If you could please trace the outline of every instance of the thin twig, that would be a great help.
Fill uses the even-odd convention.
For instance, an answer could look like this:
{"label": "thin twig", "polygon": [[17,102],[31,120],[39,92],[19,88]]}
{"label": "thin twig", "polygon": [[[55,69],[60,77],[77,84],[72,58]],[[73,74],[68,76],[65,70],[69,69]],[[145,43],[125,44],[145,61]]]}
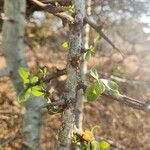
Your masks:
{"label": "thin twig", "polygon": [[37,110],[44,108],[49,108],[50,109],[54,107],[55,106],[61,106],[65,105],[66,101],[63,99],[61,100],[57,100],[53,102],[42,105],[36,109],[39,109]]}
{"label": "thin twig", "polygon": [[47,76],[48,77],[42,78],[36,82],[34,83],[30,83],[28,84],[26,89],[30,88],[34,86],[40,85],[42,83],[49,83],[51,80],[59,77],[66,74],[66,68],[61,70],[57,69],[55,70],[57,71],[55,71]]}
{"label": "thin twig", "polygon": [[70,99],[68,100],[62,99],[60,100],[56,100],[50,103],[44,104],[37,108],[36,110],[38,110],[44,108],[52,109],[54,106],[69,106],[67,105],[71,104],[75,102],[75,99]]}
{"label": "thin twig", "polygon": [[71,24],[75,23],[75,19],[70,15],[64,12],[60,13],[58,13],[52,14],[62,19],[67,21]]}
{"label": "thin twig", "polygon": [[61,76],[66,74],[66,68],[65,68],[61,70],[57,69],[56,72],[55,72],[51,74],[47,76],[49,77],[44,78],[42,81],[43,82],[48,82],[55,78],[57,78]]}
{"label": "thin twig", "polygon": [[125,95],[117,94],[108,92],[104,92],[106,93],[103,93],[103,95],[117,101],[122,103],[128,105],[128,106],[136,109],[145,111],[150,112],[150,104],[147,102],[143,102],[143,101],[132,98]]}
{"label": "thin twig", "polygon": [[71,1],[73,0],[41,0],[41,2],[46,3],[55,3],[56,2],[62,5],[66,5],[64,6],[68,5],[71,5]]}
{"label": "thin twig", "polygon": [[132,79],[126,78],[122,78],[118,76],[112,75],[111,74],[106,72],[98,71],[99,76],[102,78],[108,78],[122,83],[135,84],[148,83],[150,83],[150,81],[146,80],[142,80]]}
{"label": "thin twig", "polygon": [[58,8],[53,6],[49,4],[45,4],[37,0],[29,0],[32,2],[37,5],[44,10],[45,10],[50,13],[62,19],[69,21],[71,24],[75,22],[73,21],[75,21],[73,17],[63,11],[66,11],[66,8],[64,7],[58,7]]}
{"label": "thin twig", "polygon": [[113,48],[114,49],[122,54],[123,54],[123,52],[113,44],[113,43],[102,31],[102,26],[97,25],[97,24],[86,16],[84,20],[86,24],[87,23],[88,24],[99,33],[101,37],[109,43]]}
{"label": "thin twig", "polygon": [[45,4],[37,0],[31,0],[32,2],[36,4],[40,7],[44,9],[50,13],[58,13],[66,11],[66,8],[65,7],[57,6],[59,7],[53,6],[53,5],[49,3],[50,4]]}
{"label": "thin twig", "polygon": [[[115,100],[124,104],[126,104],[126,105],[135,109],[142,110],[148,112],[150,112],[150,101],[144,102],[142,100],[138,100],[127,96],[125,95],[114,93],[110,91],[105,91],[107,92],[102,93],[102,95],[110,98],[113,100]],[[81,88],[85,90],[87,86],[87,84],[81,83],[83,85],[80,85],[80,89]]]}
{"label": "thin twig", "polygon": [[[56,16],[61,17],[59,18],[64,19],[70,22],[71,24],[75,22],[75,19],[71,16],[63,11],[65,11],[66,10],[62,7],[63,8],[61,14],[60,11],[62,9],[58,8],[60,9],[57,8],[54,12],[54,8],[51,5],[47,4],[45,4],[37,0],[30,0],[34,3],[43,9]],[[102,31],[102,26],[99,26],[93,21],[86,16],[84,19],[85,23],[89,24],[89,25],[99,33],[101,37],[105,39],[112,47],[123,55],[123,52],[113,44],[113,43]]]}
{"label": "thin twig", "polygon": [[[150,112],[150,103],[148,102],[143,102],[143,101],[132,98],[125,95],[118,94],[110,92],[106,92],[101,95],[103,95],[117,101],[127,105],[128,106],[136,109],[145,111]],[[45,108],[45,107],[52,108],[55,106],[62,106],[66,104],[66,102],[63,98],[62,100],[55,101],[51,103],[45,104],[39,107],[38,109]],[[84,86],[85,88],[85,85]]]}

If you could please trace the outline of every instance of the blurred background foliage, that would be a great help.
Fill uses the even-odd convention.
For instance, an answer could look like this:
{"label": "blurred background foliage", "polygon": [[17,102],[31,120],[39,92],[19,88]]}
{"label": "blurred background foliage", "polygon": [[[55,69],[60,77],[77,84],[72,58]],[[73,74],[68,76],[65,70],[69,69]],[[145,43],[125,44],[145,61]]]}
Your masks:
{"label": "blurred background foliage", "polygon": [[[103,26],[103,31],[124,54],[124,56],[117,52],[105,41],[102,38],[97,45],[95,54],[88,63],[88,68],[94,67],[98,70],[101,77],[114,79],[120,86],[120,92],[138,99],[146,101],[150,99],[150,37],[150,0],[92,0],[91,6],[93,19]],[[149,126],[150,122],[149,115],[143,112],[129,108],[121,104],[105,98],[101,98],[101,100],[94,103],[86,104],[84,111],[84,129],[91,128],[96,125],[100,125],[101,128],[97,134],[97,138],[103,137],[101,138],[111,139],[117,147],[111,149],[146,150],[150,149],[149,136],[150,138],[150,128]],[[66,64],[67,49],[62,47],[62,43],[68,40],[69,29],[67,25],[64,28],[61,20],[46,12],[44,12],[33,6],[33,4],[28,3],[27,12],[27,17],[25,35],[24,42],[25,40],[25,50],[26,58],[29,67],[32,72],[36,71],[37,67],[42,66],[47,66],[51,71],[51,67],[56,66],[59,68],[64,68]],[[9,79],[10,78],[0,78],[0,113],[3,115],[0,118],[0,141],[6,139],[17,132],[21,127],[21,115],[23,112],[23,108],[14,101],[16,96]],[[53,149],[56,141],[56,135],[60,126],[60,116],[50,116],[46,114],[43,119],[43,127],[41,137],[41,144],[42,150]],[[66,77],[64,76],[53,81],[50,85],[55,90],[54,94],[59,97],[62,93],[64,84]],[[20,149],[21,140],[18,139],[6,146],[6,150]],[[89,37],[91,45],[98,34],[92,29],[90,29]],[[6,67],[5,58],[1,52],[0,59],[0,68]],[[3,14],[3,0],[0,0],[0,10],[2,16]],[[11,115],[12,111],[16,113],[16,115]],[[0,45],[2,36],[0,32]],[[2,20],[0,20],[0,25],[2,25]],[[48,2],[48,0],[40,0],[43,1]]]}

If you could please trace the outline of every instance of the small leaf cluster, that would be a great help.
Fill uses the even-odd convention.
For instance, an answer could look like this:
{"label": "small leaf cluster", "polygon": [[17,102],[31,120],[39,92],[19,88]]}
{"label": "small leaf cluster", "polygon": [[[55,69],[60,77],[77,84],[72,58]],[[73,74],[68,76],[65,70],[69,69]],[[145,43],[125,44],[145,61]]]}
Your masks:
{"label": "small leaf cluster", "polygon": [[91,44],[88,50],[87,48],[87,51],[84,55],[84,60],[87,61],[92,57],[92,55],[96,54],[95,53],[96,47],[101,38],[100,37],[98,34],[97,36],[94,40],[94,44],[92,46]]}
{"label": "small leaf cluster", "polygon": [[24,88],[20,94],[19,99],[18,97],[19,102],[27,101],[32,93],[34,96],[40,96],[44,94],[46,92],[42,89],[43,88],[35,83],[38,83],[39,81],[39,77],[37,76],[33,76],[33,78],[30,74],[30,72],[29,72],[24,68],[20,68],[18,71],[19,74],[22,79],[24,84]]}
{"label": "small leaf cluster", "polygon": [[[47,88],[43,88],[47,85],[40,79],[43,79],[47,77],[47,67],[44,66],[44,67],[39,68],[39,77],[37,76],[33,76],[24,68],[20,68],[18,71],[19,74],[22,79],[24,84],[24,88],[20,94],[18,98],[19,103],[20,102],[24,102],[28,100],[31,94],[35,96],[41,96],[43,95],[48,104],[49,103],[53,102],[53,97],[52,99],[53,91],[51,94],[48,90],[44,90]],[[63,111],[63,108],[59,106],[55,106],[51,108],[49,108],[51,109],[47,108],[48,112],[48,114],[53,115],[59,113]]]}
{"label": "small leaf cluster", "polygon": [[105,140],[103,140],[97,141],[94,136],[94,133],[95,129],[99,126],[94,127],[90,132],[90,130],[86,130],[80,135],[81,134],[74,133],[74,135],[72,139],[72,143],[76,145],[77,146],[82,150],[105,150],[109,148],[110,146],[110,144]]}
{"label": "small leaf cluster", "polygon": [[70,5],[67,7],[67,11],[71,13],[75,13],[75,6],[74,5]]}
{"label": "small leaf cluster", "polygon": [[64,41],[66,42],[62,43],[62,47],[65,48],[69,48],[69,42],[68,41]]}
{"label": "small leaf cluster", "polygon": [[99,76],[96,69],[94,68],[90,70],[90,74],[95,80],[94,82],[89,84],[86,89],[84,94],[87,100],[87,101],[91,102],[89,101],[94,101],[98,99],[101,95],[101,94],[105,92],[105,90],[107,90],[113,93],[118,94],[119,94],[118,88],[119,90],[119,88],[117,83],[111,80],[103,79],[99,79]]}
{"label": "small leaf cluster", "polygon": [[101,80],[107,89],[109,91],[115,94],[119,94],[119,88],[118,84],[114,81],[105,79],[101,79]]}

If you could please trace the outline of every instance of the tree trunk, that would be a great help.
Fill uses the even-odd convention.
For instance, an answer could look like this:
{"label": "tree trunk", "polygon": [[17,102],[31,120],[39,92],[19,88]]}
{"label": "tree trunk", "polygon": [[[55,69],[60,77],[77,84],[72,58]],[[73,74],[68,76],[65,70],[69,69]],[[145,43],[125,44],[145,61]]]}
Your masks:
{"label": "tree trunk", "polygon": [[[63,119],[62,127],[61,128],[58,139],[58,145],[57,149],[60,150],[67,150],[71,149],[70,144],[71,146],[71,140],[73,133],[73,132],[75,125],[75,105],[77,98],[77,88],[78,82],[80,78],[80,62],[79,64],[81,53],[82,35],[83,23],[83,19],[85,15],[85,1],[83,0],[74,0],[73,3],[73,4],[75,7],[76,12],[75,19],[78,22],[70,26],[70,40],[69,38],[70,45],[68,53],[67,68],[67,79],[65,87],[64,96],[65,101],[66,99],[67,106],[64,111],[62,119]],[[74,101],[75,99],[75,103],[72,102],[69,104],[68,105],[69,101]]]}
{"label": "tree trunk", "polygon": [[[18,69],[21,67],[27,67],[24,56],[23,48],[24,49],[23,43],[24,39],[24,34],[25,18],[26,0],[5,0],[4,9],[4,11],[6,19],[3,24],[2,33],[3,38],[2,41],[3,53],[4,53],[6,57],[7,67],[9,68],[10,72],[10,77],[16,90],[18,94],[22,91],[23,87],[23,84],[21,79],[18,74]],[[23,129],[24,143],[26,143],[26,145],[29,145],[35,148],[36,150],[39,149],[39,144],[40,126],[42,114],[40,111],[35,111],[34,109],[40,105],[41,105],[43,99],[39,98],[31,97],[24,105],[26,109],[23,120]],[[25,147],[23,148],[27,150],[31,148]]]}

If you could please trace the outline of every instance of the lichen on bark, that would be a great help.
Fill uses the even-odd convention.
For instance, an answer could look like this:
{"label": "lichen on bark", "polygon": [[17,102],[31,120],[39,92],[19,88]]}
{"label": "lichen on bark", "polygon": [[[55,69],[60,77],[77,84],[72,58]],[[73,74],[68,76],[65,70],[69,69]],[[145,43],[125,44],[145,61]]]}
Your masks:
{"label": "lichen on bark", "polygon": [[[63,114],[62,118],[63,120],[62,126],[59,133],[58,138],[58,145],[57,149],[60,150],[67,150],[71,149],[71,140],[73,133],[75,125],[75,105],[77,98],[77,87],[80,77],[80,68],[79,56],[81,56],[82,36],[83,25],[83,21],[85,14],[85,1],[83,0],[73,0],[72,4],[75,6],[75,13],[74,18],[75,16],[76,23],[72,25],[70,25],[69,46],[67,64],[67,80],[65,85],[64,96],[65,101],[66,99],[67,106],[64,111]],[[74,99],[75,101],[75,102],[73,101]],[[74,102],[69,102],[72,101]]]}

